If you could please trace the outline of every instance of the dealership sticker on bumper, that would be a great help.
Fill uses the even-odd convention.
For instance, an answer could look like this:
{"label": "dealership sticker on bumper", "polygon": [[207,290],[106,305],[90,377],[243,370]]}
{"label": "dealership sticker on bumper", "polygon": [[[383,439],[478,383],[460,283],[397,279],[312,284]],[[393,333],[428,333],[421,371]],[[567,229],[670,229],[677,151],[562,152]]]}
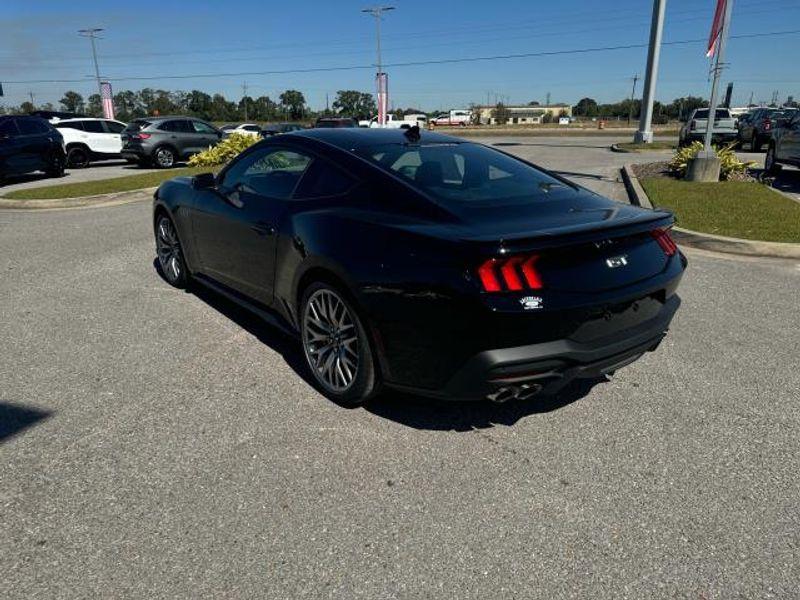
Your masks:
{"label": "dealership sticker on bumper", "polygon": [[520,303],[521,303],[524,310],[533,310],[542,308],[542,298],[537,296],[527,296],[520,299]]}

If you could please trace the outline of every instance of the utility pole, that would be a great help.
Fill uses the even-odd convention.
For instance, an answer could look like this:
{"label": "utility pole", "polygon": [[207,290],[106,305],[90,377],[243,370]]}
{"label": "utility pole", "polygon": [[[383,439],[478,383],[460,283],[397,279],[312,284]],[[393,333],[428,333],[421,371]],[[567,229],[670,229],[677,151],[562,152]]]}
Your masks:
{"label": "utility pole", "polygon": [[644,82],[644,88],[639,127],[634,137],[634,141],[638,143],[651,143],[653,139],[652,126],[652,119],[661,43],[662,38],[666,4],[666,0],[654,0],[647,64],[647,69]]}
{"label": "utility pole", "polygon": [[376,82],[377,88],[378,112],[378,124],[382,126],[385,124],[386,116],[385,96],[386,92],[383,82],[384,78],[382,67],[381,50],[381,32],[380,25],[383,13],[388,11],[395,10],[395,6],[375,6],[361,10],[363,13],[367,13],[375,17],[376,27],[376,48],[377,60],[376,64],[377,70]]}
{"label": "utility pole", "polygon": [[248,86],[246,80],[242,85],[243,94],[242,98],[242,102],[244,109],[244,121],[247,122],[248,120],[248,115],[247,94]]}
{"label": "utility pole", "polygon": [[698,155],[707,158],[716,158],[716,154],[711,146],[712,142],[713,126],[716,120],[716,111],[718,104],[718,88],[720,76],[724,66],[724,57],[733,3],[733,0],[725,0],[725,11],[717,45],[717,49],[713,74],[712,86],[709,104],[709,112],[707,122],[703,153]]}
{"label": "utility pole", "polygon": [[754,93],[752,90],[751,92],[748,105],[748,107],[754,106],[753,105]]}
{"label": "utility pole", "polygon": [[550,106],[551,98],[551,94],[552,93],[548,92],[546,94],[546,101],[545,106]]}
{"label": "utility pole", "polygon": [[632,119],[634,106],[634,102],[636,87],[639,77],[637,73],[632,79],[633,83],[628,119],[628,125],[630,125]]}
{"label": "utility pole", "polygon": [[35,109],[35,96],[33,92],[29,90],[29,95],[31,104]]}
{"label": "utility pole", "polygon": [[98,93],[102,98],[102,89],[100,73],[98,63],[95,41],[98,33],[105,30],[101,28],[86,28],[78,31],[79,35],[90,39],[95,72],[96,80],[98,88]]}

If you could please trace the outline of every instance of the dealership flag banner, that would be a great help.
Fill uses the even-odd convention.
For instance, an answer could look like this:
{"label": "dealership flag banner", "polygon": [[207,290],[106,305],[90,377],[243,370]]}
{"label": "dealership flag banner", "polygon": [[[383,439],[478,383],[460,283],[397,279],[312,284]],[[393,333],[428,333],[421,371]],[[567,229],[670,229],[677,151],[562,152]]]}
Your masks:
{"label": "dealership flag banner", "polygon": [[101,98],[104,117],[107,119],[114,119],[114,113],[112,89],[110,82],[101,82]]}
{"label": "dealership flag banner", "polygon": [[377,102],[378,100],[378,123],[385,125],[388,105],[388,77],[386,73],[378,73],[376,76],[378,95]]}
{"label": "dealership flag banner", "polygon": [[717,50],[722,31],[724,17],[726,9],[727,0],[717,0],[717,3],[711,30],[708,42],[707,52],[706,56],[710,58],[714,56]]}

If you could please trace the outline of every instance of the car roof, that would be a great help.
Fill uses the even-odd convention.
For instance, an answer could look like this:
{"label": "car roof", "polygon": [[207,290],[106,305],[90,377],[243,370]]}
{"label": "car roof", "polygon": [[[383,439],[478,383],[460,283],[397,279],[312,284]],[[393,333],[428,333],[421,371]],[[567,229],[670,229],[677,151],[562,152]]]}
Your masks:
{"label": "car roof", "polygon": [[[406,135],[407,129],[361,128],[321,128],[296,131],[286,134],[287,136],[313,139],[347,150],[382,144],[404,144],[410,142]],[[420,143],[464,143],[463,139],[424,130],[420,130]]]}
{"label": "car roof", "polygon": [[57,123],[62,123],[78,121],[112,121],[121,122],[114,119],[99,118],[85,117],[73,117],[75,118],[60,119]]}
{"label": "car roof", "polygon": [[205,120],[197,117],[181,115],[167,115],[165,116],[149,116],[141,117],[134,120],[136,121],[140,121],[157,122],[167,120],[177,120],[181,119],[188,120],[194,120],[201,121],[205,122]]}

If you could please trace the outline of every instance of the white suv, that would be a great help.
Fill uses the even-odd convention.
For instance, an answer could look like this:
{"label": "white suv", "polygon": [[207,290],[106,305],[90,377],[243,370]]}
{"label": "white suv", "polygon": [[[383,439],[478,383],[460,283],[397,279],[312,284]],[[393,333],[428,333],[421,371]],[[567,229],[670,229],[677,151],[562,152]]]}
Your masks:
{"label": "white suv", "polygon": [[51,124],[62,134],[67,155],[67,163],[70,167],[77,168],[87,167],[93,161],[120,158],[122,145],[120,135],[127,125],[119,121],[91,118],[74,118],[59,120]]}

